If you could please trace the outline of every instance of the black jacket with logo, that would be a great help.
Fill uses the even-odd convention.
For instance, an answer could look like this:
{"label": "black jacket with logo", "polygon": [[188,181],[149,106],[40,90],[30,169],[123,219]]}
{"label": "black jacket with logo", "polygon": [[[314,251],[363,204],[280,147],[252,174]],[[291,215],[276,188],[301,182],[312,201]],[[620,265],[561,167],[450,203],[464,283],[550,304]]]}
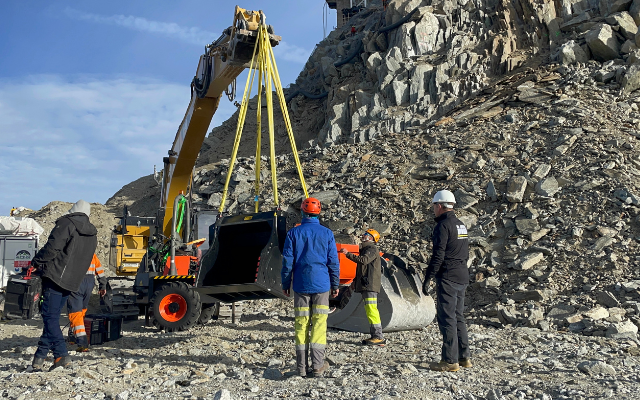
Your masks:
{"label": "black jacket with logo", "polygon": [[359,256],[352,253],[346,254],[346,257],[357,264],[355,282],[355,291],[360,293],[366,291],[379,293],[381,289],[381,267],[380,254],[375,242],[368,241],[361,243],[360,247]]}
{"label": "black jacket with logo", "polygon": [[32,263],[42,270],[42,276],[48,278],[63,289],[75,292],[79,290],[81,283],[89,268],[97,245],[97,230],[86,214],[80,212],[65,215],[59,218],[45,245],[34,257]]}
{"label": "black jacket with logo", "polygon": [[433,232],[433,253],[428,266],[425,272],[425,280],[429,280],[433,278],[442,279],[461,284],[469,284],[469,274],[467,264],[469,256],[469,247],[467,230],[463,223],[456,217],[453,211],[449,211],[436,218],[437,224]]}

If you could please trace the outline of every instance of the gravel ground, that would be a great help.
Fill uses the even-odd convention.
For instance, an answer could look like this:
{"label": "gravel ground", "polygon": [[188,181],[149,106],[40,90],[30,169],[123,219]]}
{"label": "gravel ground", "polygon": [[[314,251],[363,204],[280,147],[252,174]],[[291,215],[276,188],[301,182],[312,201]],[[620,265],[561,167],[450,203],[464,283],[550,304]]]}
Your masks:
{"label": "gravel ground", "polygon": [[333,364],[327,378],[298,378],[294,373],[293,319],[292,304],[276,300],[248,303],[244,315],[237,324],[214,321],[186,332],[164,333],[145,327],[143,320],[125,322],[122,339],[93,347],[90,352],[81,354],[70,353],[75,363],[73,368],[41,373],[27,372],[42,326],[40,320],[6,322],[0,325],[0,396],[14,399],[48,398],[53,399],[86,399],[90,398],[139,399],[179,398],[194,399],[270,399],[274,398],[407,399],[503,399],[592,399],[608,397],[631,399],[640,388],[640,352],[635,342],[557,332],[543,332],[537,329],[508,327],[504,329],[469,325],[473,367],[454,373],[438,373],[427,370],[428,363],[439,359],[440,336],[435,322],[424,330],[386,334],[389,344],[381,349],[360,346],[363,334],[329,330],[327,359]]}

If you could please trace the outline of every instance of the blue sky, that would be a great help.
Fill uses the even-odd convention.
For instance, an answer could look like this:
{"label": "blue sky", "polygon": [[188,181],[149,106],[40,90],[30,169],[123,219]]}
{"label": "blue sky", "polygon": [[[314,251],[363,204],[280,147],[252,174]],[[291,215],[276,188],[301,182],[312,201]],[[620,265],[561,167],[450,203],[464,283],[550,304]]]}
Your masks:
{"label": "blue sky", "polygon": [[[12,205],[38,209],[54,200],[74,202],[78,199],[103,203],[124,185],[144,175],[152,173],[154,164],[160,167],[189,103],[190,83],[205,45],[218,37],[232,22],[235,2],[212,0],[166,1],[128,0],[92,1],[21,0],[0,2],[0,136],[2,140],[0,170],[0,215],[7,215]],[[282,82],[285,86],[294,81],[314,47],[323,37],[323,0],[290,0],[272,1],[238,0],[241,7],[265,12],[267,21],[284,40],[275,50]],[[218,126],[236,110],[224,97],[210,127]],[[238,91],[243,91],[246,73],[238,78]],[[329,11],[330,30],[335,24],[335,11]]]}

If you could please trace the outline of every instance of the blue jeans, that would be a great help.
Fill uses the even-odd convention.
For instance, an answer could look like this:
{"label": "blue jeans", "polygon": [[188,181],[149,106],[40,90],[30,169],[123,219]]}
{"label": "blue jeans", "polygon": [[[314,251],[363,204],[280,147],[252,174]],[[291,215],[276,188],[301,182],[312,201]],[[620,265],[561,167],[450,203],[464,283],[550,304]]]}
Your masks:
{"label": "blue jeans", "polygon": [[43,332],[38,343],[38,347],[35,354],[35,358],[46,358],[51,349],[55,358],[63,357],[68,355],[66,345],[59,323],[62,308],[67,302],[70,292],[61,288],[50,280],[45,278],[43,281],[43,300],[41,313],[44,325]]}

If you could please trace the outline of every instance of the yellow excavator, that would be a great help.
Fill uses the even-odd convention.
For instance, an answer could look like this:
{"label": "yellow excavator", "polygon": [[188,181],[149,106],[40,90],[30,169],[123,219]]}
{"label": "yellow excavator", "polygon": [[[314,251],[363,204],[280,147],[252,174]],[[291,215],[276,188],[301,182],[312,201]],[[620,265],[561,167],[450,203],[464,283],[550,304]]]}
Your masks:
{"label": "yellow excavator", "polygon": [[[107,302],[109,311],[137,317],[139,312],[146,316],[148,322],[168,331],[185,330],[197,323],[208,321],[219,309],[219,304],[258,299],[283,298],[280,276],[283,246],[287,230],[295,225],[299,216],[286,214],[278,207],[273,130],[272,84],[280,103],[304,193],[308,196],[272,48],[280,43],[281,37],[274,34],[262,11],[249,11],[236,6],[233,23],[219,38],[209,45],[201,57],[191,87],[191,101],[163,165],[160,205],[156,217],[130,216],[126,208],[112,235],[109,265],[121,277],[135,277],[128,288],[110,290]],[[264,82],[271,149],[271,167],[275,209],[261,213],[258,201],[260,172],[261,102],[263,94],[259,90],[258,123],[256,160],[256,193],[255,214],[224,215],[224,203],[257,70],[259,86]],[[221,204],[219,210],[194,210],[190,197],[194,165],[210,123],[223,94],[232,95],[235,87],[234,81],[245,68],[251,68],[240,110],[235,142]],[[383,275],[379,306],[384,331],[391,331],[422,328],[431,322],[436,314],[433,299],[422,294],[420,279],[415,270],[394,255],[383,254]],[[341,257],[341,294],[333,303],[328,325],[345,330],[368,332],[369,327],[360,296],[347,289],[355,277],[355,265]],[[357,246],[350,246],[351,252],[357,252]]]}

